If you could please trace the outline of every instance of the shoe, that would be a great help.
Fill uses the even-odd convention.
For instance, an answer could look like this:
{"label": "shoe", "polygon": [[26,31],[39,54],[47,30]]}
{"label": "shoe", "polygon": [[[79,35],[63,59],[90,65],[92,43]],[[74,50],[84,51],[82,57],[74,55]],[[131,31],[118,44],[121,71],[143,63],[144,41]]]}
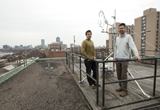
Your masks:
{"label": "shoe", "polygon": [[127,95],[127,92],[126,91],[122,91],[120,94],[121,97],[123,97]]}
{"label": "shoe", "polygon": [[91,88],[94,89],[97,87],[93,84],[94,85],[90,85]]}
{"label": "shoe", "polygon": [[117,92],[121,92],[122,90],[122,88],[120,88],[116,89]]}
{"label": "shoe", "polygon": [[[98,87],[101,87],[100,83],[99,85],[98,83]],[[97,84],[94,84],[94,86],[97,86]]]}

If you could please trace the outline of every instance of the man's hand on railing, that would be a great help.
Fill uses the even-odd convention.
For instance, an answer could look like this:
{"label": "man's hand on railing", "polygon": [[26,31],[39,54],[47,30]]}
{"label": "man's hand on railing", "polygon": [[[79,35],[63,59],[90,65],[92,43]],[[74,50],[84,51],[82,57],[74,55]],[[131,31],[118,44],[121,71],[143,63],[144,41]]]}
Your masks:
{"label": "man's hand on railing", "polygon": [[141,58],[139,56],[135,56],[136,59],[138,59],[138,61],[141,61]]}
{"label": "man's hand on railing", "polygon": [[116,60],[116,58],[112,59],[115,60]]}

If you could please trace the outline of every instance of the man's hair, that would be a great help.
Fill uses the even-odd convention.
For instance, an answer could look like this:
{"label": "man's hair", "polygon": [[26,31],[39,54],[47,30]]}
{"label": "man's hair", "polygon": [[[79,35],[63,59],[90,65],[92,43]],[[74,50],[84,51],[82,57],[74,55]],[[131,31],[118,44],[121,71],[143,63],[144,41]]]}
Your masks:
{"label": "man's hair", "polygon": [[86,34],[90,32],[92,34],[91,30],[87,30],[85,33],[85,35],[88,35]]}
{"label": "man's hair", "polygon": [[122,23],[117,27],[124,26],[125,29],[126,25],[125,23],[124,23]]}

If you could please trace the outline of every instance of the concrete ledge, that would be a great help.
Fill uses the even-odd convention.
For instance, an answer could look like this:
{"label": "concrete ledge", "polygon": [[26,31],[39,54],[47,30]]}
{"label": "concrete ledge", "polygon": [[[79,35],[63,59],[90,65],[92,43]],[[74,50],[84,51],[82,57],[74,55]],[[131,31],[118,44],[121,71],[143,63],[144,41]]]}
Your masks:
{"label": "concrete ledge", "polygon": [[3,75],[0,76],[0,84],[7,80],[22,70],[26,68],[30,65],[36,62],[45,61],[59,60],[66,60],[66,57],[63,57],[59,58],[47,58],[35,59],[32,61],[28,63],[26,64],[28,65],[23,66],[25,65],[22,65],[8,72],[3,74]]}
{"label": "concrete ledge", "polygon": [[34,63],[35,63],[36,59],[30,62],[26,65],[24,65],[26,66],[22,65],[8,72],[3,74],[3,75],[0,76],[0,84],[7,80],[22,70],[26,68],[30,65]]}
{"label": "concrete ledge", "polygon": [[36,62],[42,61],[46,61],[59,60],[66,60],[66,57],[61,57],[59,58],[46,58],[36,59]]}

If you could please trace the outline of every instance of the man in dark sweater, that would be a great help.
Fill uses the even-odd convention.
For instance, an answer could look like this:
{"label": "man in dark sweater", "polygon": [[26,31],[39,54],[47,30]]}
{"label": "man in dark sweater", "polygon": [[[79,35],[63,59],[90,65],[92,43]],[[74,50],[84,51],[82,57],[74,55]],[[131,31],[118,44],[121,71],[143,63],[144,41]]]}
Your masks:
{"label": "man in dark sweater", "polygon": [[[86,67],[86,71],[88,75],[91,75],[91,68],[93,71],[93,78],[96,79],[97,79],[96,72],[96,64],[93,60],[89,60],[91,59],[95,59],[95,50],[93,41],[91,40],[92,34],[93,33],[89,30],[87,30],[85,34],[87,38],[85,38],[87,39],[83,41],[81,47],[81,51],[82,55],[88,58],[90,58],[90,59],[86,59],[85,57],[84,62]],[[95,89],[96,86],[95,81],[88,76],[87,75],[87,79],[89,84],[91,88]]]}

